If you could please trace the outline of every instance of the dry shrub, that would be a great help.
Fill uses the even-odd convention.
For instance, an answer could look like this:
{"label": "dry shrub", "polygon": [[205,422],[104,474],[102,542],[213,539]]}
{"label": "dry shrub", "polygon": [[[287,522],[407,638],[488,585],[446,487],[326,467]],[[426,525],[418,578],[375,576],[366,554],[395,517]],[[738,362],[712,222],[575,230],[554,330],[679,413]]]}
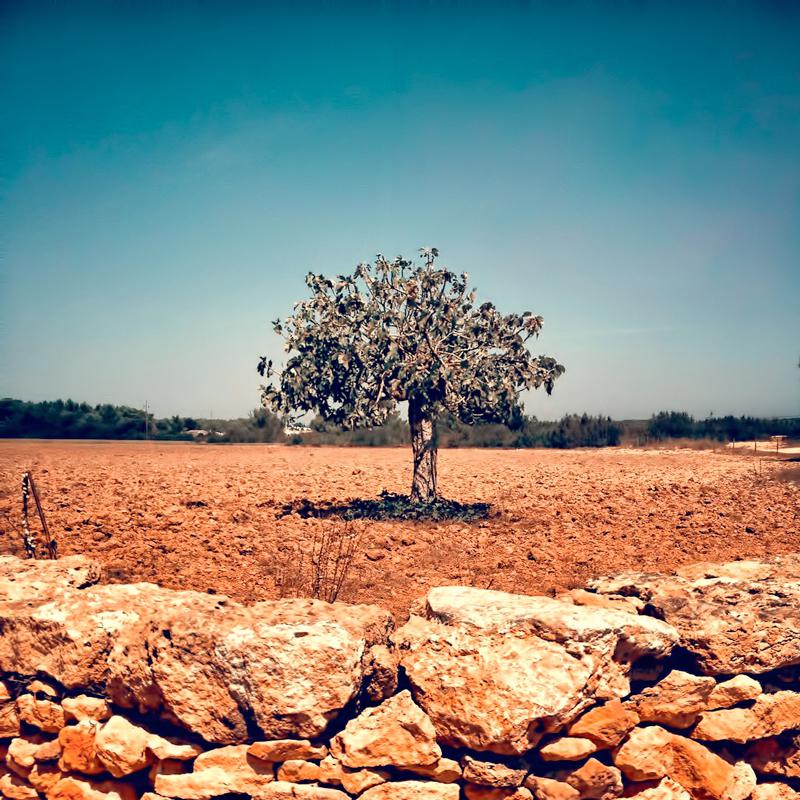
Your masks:
{"label": "dry shrub", "polygon": [[274,569],[275,586],[279,597],[310,597],[332,603],[338,599],[348,582],[361,540],[362,527],[351,520],[321,525],[315,532],[310,553],[306,553],[298,546],[284,547]]}

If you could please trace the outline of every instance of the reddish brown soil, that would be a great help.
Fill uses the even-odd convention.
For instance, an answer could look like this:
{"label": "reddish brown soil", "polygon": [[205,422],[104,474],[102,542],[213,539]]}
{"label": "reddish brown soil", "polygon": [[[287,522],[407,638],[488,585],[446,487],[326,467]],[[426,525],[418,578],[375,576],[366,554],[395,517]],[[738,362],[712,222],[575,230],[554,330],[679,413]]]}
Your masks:
{"label": "reddish brown soil", "polygon": [[[440,488],[445,495],[465,502],[490,501],[496,515],[475,523],[358,522],[362,539],[342,600],[382,603],[400,614],[432,584],[464,583],[531,594],[581,586],[590,577],[629,569],[667,571],[687,562],[761,556],[800,549],[800,486],[785,478],[793,466],[720,451],[593,450],[549,451],[448,450],[440,453]],[[218,591],[247,602],[293,592],[308,568],[297,565],[321,530],[341,529],[347,522],[278,516],[281,505],[304,498],[333,501],[375,497],[380,490],[408,491],[411,455],[403,449],[306,448],[254,445],[212,446],[178,443],[4,441],[0,441],[0,552],[21,554],[19,531],[21,471],[33,469],[51,528],[57,532],[61,553],[87,553],[105,566],[116,580],[149,580],[173,587]]]}

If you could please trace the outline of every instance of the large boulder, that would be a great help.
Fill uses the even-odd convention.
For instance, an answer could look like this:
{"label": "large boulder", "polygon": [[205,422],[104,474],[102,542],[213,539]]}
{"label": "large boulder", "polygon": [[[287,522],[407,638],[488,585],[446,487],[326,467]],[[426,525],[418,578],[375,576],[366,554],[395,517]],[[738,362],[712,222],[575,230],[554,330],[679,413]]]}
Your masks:
{"label": "large boulder", "polygon": [[761,694],[749,708],[733,708],[711,711],[702,714],[692,733],[693,738],[711,741],[720,741],[724,740],[743,743],[778,735],[786,731],[800,728],[800,693],[789,691],[782,691],[772,694]]}
{"label": "large boulder", "polygon": [[629,675],[632,663],[645,656],[664,657],[670,652],[678,636],[669,626],[657,620],[613,609],[577,605],[545,597],[530,597],[464,587],[432,588],[418,614],[392,636],[416,699],[434,723],[439,739],[448,745],[511,755],[524,753],[534,747],[545,731],[558,731],[597,700],[623,696],[630,691]]}
{"label": "large boulder", "polygon": [[150,584],[84,586],[84,576],[70,583],[49,561],[25,562],[5,558],[0,565],[11,573],[18,563],[35,591],[27,597],[16,579],[14,591],[7,598],[0,594],[0,672],[47,676],[74,691],[91,685],[116,705],[144,712],[159,711],[170,721],[196,733],[208,741],[223,744],[243,742],[260,734],[269,739],[315,737],[370,684],[371,647],[385,643],[394,624],[390,613],[375,606],[352,606],[302,599],[261,602],[247,608],[222,596],[166,589]]}
{"label": "large boulder", "polygon": [[666,621],[679,632],[682,646],[695,656],[700,669],[705,675],[724,675],[742,673],[762,673],[784,667],[800,664],[800,554],[791,554],[764,561],[741,561],[724,564],[699,564],[679,569],[674,576],[640,573],[627,573],[614,577],[595,580],[589,585],[598,593],[615,596],[620,594],[641,599],[645,604],[644,611]]}

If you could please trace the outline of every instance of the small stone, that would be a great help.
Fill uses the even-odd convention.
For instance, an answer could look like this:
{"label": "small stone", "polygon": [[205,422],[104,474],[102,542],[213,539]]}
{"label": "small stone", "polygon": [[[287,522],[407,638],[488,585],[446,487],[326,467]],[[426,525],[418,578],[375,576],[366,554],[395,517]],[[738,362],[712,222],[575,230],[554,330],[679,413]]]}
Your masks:
{"label": "small stone", "polygon": [[9,744],[6,756],[6,762],[8,766],[16,771],[26,771],[34,765],[36,752],[43,741],[40,736],[34,735],[25,735],[14,738]]}
{"label": "small stone", "polygon": [[26,688],[27,692],[33,695],[40,695],[40,699],[51,699],[58,698],[60,693],[57,688],[50,683],[39,679],[35,679],[28,684]]}
{"label": "small stone", "polygon": [[713,677],[700,677],[678,670],[673,670],[654,686],[647,688],[641,693],[630,698],[625,705],[635,711],[642,721],[651,722],[676,728],[683,728],[691,726],[706,708],[709,697],[717,684]]}
{"label": "small stone", "polygon": [[435,763],[441,756],[441,751],[436,741],[436,732],[429,718],[414,702],[409,691],[405,690],[375,707],[369,708],[348,723],[343,731],[335,737],[331,745],[331,751],[344,765],[352,768],[394,765],[399,767],[410,765]]}
{"label": "small stone", "polygon": [[462,774],[464,780],[481,786],[496,787],[516,787],[521,786],[527,774],[527,767],[515,768],[496,762],[476,759],[466,754],[461,760]]}
{"label": "small stone", "polygon": [[588,738],[572,737],[567,736],[554,739],[539,749],[539,755],[545,761],[571,761],[582,760],[598,750],[597,745]]}
{"label": "small stone", "polygon": [[458,800],[460,792],[458,785],[454,784],[444,784],[427,781],[399,781],[395,782],[387,782],[367,790],[364,794],[360,796],[360,800]]}
{"label": "small stone", "polygon": [[60,705],[49,700],[37,700],[33,694],[23,694],[16,699],[16,708],[20,720],[45,732],[56,733],[65,726],[66,722],[63,709]]}
{"label": "small stone", "polygon": [[298,759],[292,759],[281,764],[277,771],[277,780],[293,783],[312,782],[320,780],[320,769],[319,765],[309,761]]}
{"label": "small stone", "polygon": [[20,732],[20,722],[15,703],[9,700],[0,701],[0,738],[4,739],[18,736]]}
{"label": "small stone", "polygon": [[568,734],[573,737],[585,738],[592,741],[601,749],[612,748],[619,744],[622,740],[640,721],[637,713],[633,710],[624,706],[620,700],[612,700],[602,705],[596,706],[585,713],[569,726]]}
{"label": "small stone", "polygon": [[451,783],[460,779],[462,775],[462,770],[460,764],[455,760],[443,757],[433,765],[417,765],[404,767],[404,769],[418,775],[426,777],[431,780],[443,783]]}
{"label": "small stone", "polygon": [[230,793],[253,794],[263,785],[274,780],[274,769],[273,764],[253,757],[248,752],[248,744],[226,746],[207,751],[198,756],[194,763],[194,772],[199,773],[209,770],[221,770],[225,775],[226,784]]}
{"label": "small stone", "polygon": [[42,762],[57,761],[61,754],[61,744],[57,738],[43,743],[38,746],[34,754],[34,757],[37,762]]}
{"label": "small stone", "polygon": [[550,778],[530,775],[525,780],[524,785],[532,791],[537,800],[580,800],[580,793],[568,783]]}
{"label": "small stone", "polygon": [[70,776],[62,779],[55,784],[47,795],[47,800],[136,800],[138,794],[132,785],[115,781],[107,781],[97,782],[74,776]]}
{"label": "small stone", "polygon": [[691,734],[693,738],[710,741],[719,741],[724,740],[741,743],[774,736],[797,727],[800,719],[800,693],[789,691],[782,691],[772,694],[760,694],[750,708],[734,708],[704,712]]}
{"label": "small stone", "polygon": [[467,783],[464,788],[464,795],[467,800],[532,800],[533,795],[526,787],[489,787],[475,784]]}
{"label": "small stone", "polygon": [[349,794],[359,794],[367,789],[384,783],[389,780],[390,776],[386,771],[368,768],[356,769],[349,769],[343,766],[341,774],[341,785]]}
{"label": "small stone", "polygon": [[786,784],[777,782],[772,782],[768,783],[763,783],[756,786],[751,796],[751,800],[800,800],[800,792],[797,792]]}
{"label": "small stone", "polygon": [[375,644],[369,650],[366,657],[366,669],[368,680],[365,691],[369,699],[376,704],[394,695],[397,689],[397,682],[398,666],[396,653],[385,645]]}
{"label": "small stone", "polygon": [[214,797],[227,794],[231,791],[228,780],[228,772],[218,767],[214,767],[198,772],[179,774],[163,774],[155,776],[154,785],[156,793],[171,798],[179,798],[183,800],[209,800]]}
{"label": "small stone", "polygon": [[635,781],[658,780],[667,776],[677,782],[695,798],[702,800],[744,800],[747,794],[736,797],[735,788],[741,784],[742,775],[736,768],[697,742],[670,732],[658,726],[633,729],[628,739],[615,754],[614,761],[628,779]]}
{"label": "small stone", "polygon": [[59,768],[66,772],[73,771],[89,775],[96,775],[105,771],[105,765],[98,759],[95,741],[99,723],[87,720],[74,725],[68,726],[59,731],[58,739],[61,749],[61,755],[58,762]]}
{"label": "small stone", "polygon": [[606,765],[594,758],[590,758],[585,764],[567,776],[566,782],[577,791],[581,800],[606,800],[621,796],[623,787],[621,773],[618,768]]}
{"label": "small stone", "polygon": [[663,778],[656,786],[652,786],[642,790],[630,796],[639,800],[692,800],[691,795],[679,784],[669,778]]}
{"label": "small stone", "polygon": [[271,741],[255,742],[249,746],[248,753],[253,757],[269,762],[281,762],[291,760],[319,760],[325,757],[328,753],[326,746],[314,746],[307,740],[282,739]]}
{"label": "small stone", "polygon": [[777,739],[771,738],[755,741],[747,747],[744,753],[744,759],[753,766],[756,772],[767,775],[800,778],[800,736],[796,736],[789,742],[783,744]]}
{"label": "small stone", "polygon": [[31,769],[27,777],[28,782],[39,792],[46,795],[65,775],[56,764],[48,762],[49,763],[36,763]]}
{"label": "small stone", "polygon": [[62,700],[61,705],[67,717],[79,721],[87,720],[104,721],[110,718],[112,714],[110,706],[104,699],[93,697],[86,695],[80,695],[73,697],[67,697]]}
{"label": "small stone", "polygon": [[275,781],[260,788],[257,794],[253,795],[253,800],[350,800],[350,796],[338,790],[305,784],[295,784]]}
{"label": "small stone", "polygon": [[95,747],[98,758],[111,774],[118,778],[126,776],[145,768],[153,762],[154,758],[148,750],[148,744],[152,734],[143,728],[133,724],[124,717],[115,714],[98,731],[95,737]]}
{"label": "small stone", "polygon": [[746,675],[738,675],[728,680],[717,684],[709,696],[706,710],[711,710],[729,708],[740,703],[756,699],[762,693],[762,688],[759,682]]}
{"label": "small stone", "polygon": [[38,800],[38,791],[25,779],[15,774],[7,773],[0,776],[0,796],[9,800]]}
{"label": "small stone", "polygon": [[147,748],[157,760],[173,760],[186,761],[191,760],[204,752],[204,748],[199,745],[171,738],[169,739],[153,734],[152,733],[147,742]]}

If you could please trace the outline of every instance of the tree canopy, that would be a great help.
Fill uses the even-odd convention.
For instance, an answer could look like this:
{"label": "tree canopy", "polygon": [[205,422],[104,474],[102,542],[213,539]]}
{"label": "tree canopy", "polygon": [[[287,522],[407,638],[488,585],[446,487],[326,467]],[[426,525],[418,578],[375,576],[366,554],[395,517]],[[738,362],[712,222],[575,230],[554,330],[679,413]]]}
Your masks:
{"label": "tree canopy", "polygon": [[[531,355],[525,343],[538,336],[544,320],[531,312],[503,315],[489,301],[476,306],[476,291],[469,288],[467,275],[435,267],[438,250],[431,248],[421,250],[422,262],[416,265],[400,256],[390,260],[379,254],[373,264],[360,263],[352,274],[330,278],[310,272],[305,279],[312,297],[295,304],[293,315],[273,323],[275,331],[284,337],[289,358],[277,381],[263,386],[264,403],[278,413],[317,412],[325,419],[347,428],[373,427],[384,423],[402,400],[415,404],[425,417],[434,418],[446,411],[465,423],[507,422],[513,417],[521,390],[543,386],[549,393],[564,368],[551,357]],[[258,371],[267,378],[274,376],[272,360],[262,357]]]}

